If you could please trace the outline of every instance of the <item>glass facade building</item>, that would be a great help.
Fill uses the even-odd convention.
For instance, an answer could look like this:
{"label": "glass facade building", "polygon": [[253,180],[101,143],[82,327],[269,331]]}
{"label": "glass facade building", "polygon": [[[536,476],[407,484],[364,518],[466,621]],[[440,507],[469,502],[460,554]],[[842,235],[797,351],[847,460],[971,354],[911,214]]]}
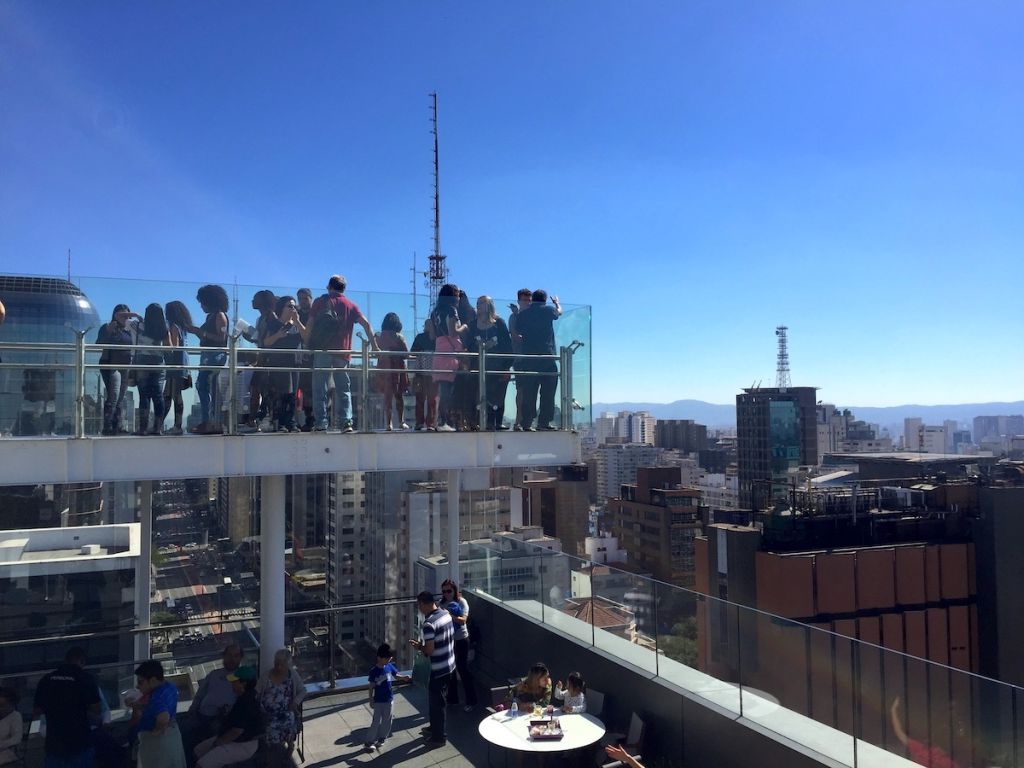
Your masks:
{"label": "glass facade building", "polygon": [[[12,366],[19,364],[42,365],[52,364],[54,368],[38,367],[0,367],[0,433],[17,435],[74,434],[71,417],[74,412],[75,388],[72,352],[62,349],[49,351],[7,350],[0,351],[3,363]],[[6,321],[0,328],[0,341],[39,344],[54,343],[67,344],[75,342],[75,331],[88,331],[87,340],[92,341],[101,321],[91,301],[75,284],[59,278],[0,275],[0,299],[6,308]],[[94,369],[87,373],[87,420],[96,422],[96,399],[99,388],[99,372]]]}

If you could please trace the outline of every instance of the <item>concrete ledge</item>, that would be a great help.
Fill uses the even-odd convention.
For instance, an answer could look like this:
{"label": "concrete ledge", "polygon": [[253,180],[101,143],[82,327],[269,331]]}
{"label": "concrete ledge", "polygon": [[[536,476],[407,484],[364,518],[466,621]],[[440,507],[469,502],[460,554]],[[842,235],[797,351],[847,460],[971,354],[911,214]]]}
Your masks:
{"label": "concrete ledge", "polygon": [[72,438],[54,437],[13,437],[0,439],[0,485],[213,477],[277,475],[334,472],[464,468],[479,467],[561,465],[580,460],[579,436],[573,432],[382,433],[283,433],[236,436],[133,436]]}

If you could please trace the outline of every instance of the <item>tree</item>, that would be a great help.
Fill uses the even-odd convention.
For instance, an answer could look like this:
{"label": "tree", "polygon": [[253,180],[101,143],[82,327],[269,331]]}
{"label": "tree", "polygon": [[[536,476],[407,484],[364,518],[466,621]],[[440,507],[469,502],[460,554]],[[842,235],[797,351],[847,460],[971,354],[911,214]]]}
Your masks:
{"label": "tree", "polygon": [[695,617],[689,616],[674,624],[670,634],[659,637],[658,647],[666,656],[687,666],[696,667],[698,657],[697,648],[697,626]]}

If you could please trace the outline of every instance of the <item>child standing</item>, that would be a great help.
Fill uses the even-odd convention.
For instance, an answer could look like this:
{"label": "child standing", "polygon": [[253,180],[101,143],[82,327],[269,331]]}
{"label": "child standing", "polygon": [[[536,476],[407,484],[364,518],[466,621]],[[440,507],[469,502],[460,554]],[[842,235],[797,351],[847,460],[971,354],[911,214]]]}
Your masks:
{"label": "child standing", "polygon": [[377,649],[375,666],[370,670],[368,678],[369,702],[373,713],[364,748],[371,752],[381,747],[390,733],[392,725],[393,691],[392,683],[396,681],[408,683],[412,681],[409,676],[399,674],[397,667],[392,663],[393,653],[388,643],[383,643]]}

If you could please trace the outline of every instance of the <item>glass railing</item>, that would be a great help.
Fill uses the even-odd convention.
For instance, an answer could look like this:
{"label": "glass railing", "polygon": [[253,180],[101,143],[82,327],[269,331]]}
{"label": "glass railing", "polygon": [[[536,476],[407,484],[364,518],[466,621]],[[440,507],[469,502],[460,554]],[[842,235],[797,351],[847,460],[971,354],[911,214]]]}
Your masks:
{"label": "glass railing", "polygon": [[479,576],[465,587],[484,599],[500,601],[506,608],[620,659],[643,674],[656,676],[842,765],[880,765],[887,753],[925,765],[962,766],[1024,766],[1024,756],[1020,752],[1022,688],[851,637],[854,632],[869,633],[880,617],[837,623],[838,631],[804,624],[617,569],[524,543],[509,552],[483,544],[463,545],[465,559],[482,565],[467,570]]}
{"label": "glass railing", "polygon": [[[426,343],[428,351],[401,353],[401,344],[385,344],[386,351],[378,351],[357,324],[347,350],[332,349],[330,355],[316,353],[317,340],[300,332],[294,322],[281,334],[266,333],[257,352],[259,312],[251,307],[254,294],[267,289],[277,298],[296,296],[293,288],[236,285],[224,286],[229,334],[222,346],[208,346],[186,327],[182,348],[148,347],[138,344],[138,324],[148,305],[181,302],[188,314],[182,325],[201,326],[206,316],[196,299],[202,284],[79,277],[74,317],[55,300],[50,312],[46,294],[4,294],[8,320],[0,329],[0,434],[84,436],[125,433],[226,433],[353,428],[364,431],[392,429],[492,430],[522,427],[570,429],[591,419],[590,307],[564,304],[562,316],[554,323],[555,354],[520,356],[506,346],[494,347],[474,325],[462,336],[462,349],[435,351],[433,339]],[[386,316],[397,316],[406,348],[411,348],[429,310],[427,296],[347,291],[377,334]],[[140,316],[127,318],[129,345],[106,344],[99,334],[119,304]],[[541,399],[532,409],[524,404],[523,391]],[[510,303],[495,298],[498,315]]]}

